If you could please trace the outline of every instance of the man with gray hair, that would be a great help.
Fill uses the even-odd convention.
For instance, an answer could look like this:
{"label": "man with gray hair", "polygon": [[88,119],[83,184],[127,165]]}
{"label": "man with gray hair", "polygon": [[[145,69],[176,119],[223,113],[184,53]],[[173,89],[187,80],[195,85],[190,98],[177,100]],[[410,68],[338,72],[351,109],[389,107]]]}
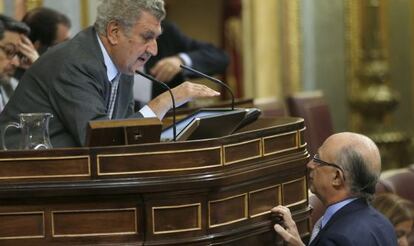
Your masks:
{"label": "man with gray hair", "polygon": [[[148,61],[150,57],[157,54],[157,38],[162,32],[160,24],[165,15],[164,4],[163,0],[103,0],[98,7],[98,16],[94,27],[90,27],[82,31],[72,39],[50,49],[26,72],[14,94],[0,117],[0,125],[3,126],[11,121],[18,121],[18,113],[45,112],[51,113],[55,116],[50,122],[50,134],[52,145],[58,147],[84,146],[87,123],[92,120],[116,119],[140,117],[157,117],[162,119],[172,105],[171,98],[167,91],[150,102],[138,112],[134,113],[133,89],[133,74]],[[172,90],[176,101],[178,105],[183,104],[194,98],[216,96],[220,93],[202,85],[186,82]],[[19,131],[7,131],[7,146],[17,146]]]}
{"label": "man with gray hair", "polygon": [[[365,136],[354,133],[345,132],[330,136],[319,149],[317,154],[313,157],[307,165],[309,170],[309,188],[322,202],[327,208],[323,216],[316,222],[308,245],[337,245],[349,246],[356,245],[365,246],[369,245],[390,246],[397,245],[397,240],[392,224],[382,215],[368,204],[370,197],[375,193],[375,186],[381,172],[381,161],[378,148],[372,140]],[[281,218],[281,223],[274,226],[277,233],[291,246],[305,245],[301,240],[298,230],[289,209],[283,206],[277,206],[271,210]]]}

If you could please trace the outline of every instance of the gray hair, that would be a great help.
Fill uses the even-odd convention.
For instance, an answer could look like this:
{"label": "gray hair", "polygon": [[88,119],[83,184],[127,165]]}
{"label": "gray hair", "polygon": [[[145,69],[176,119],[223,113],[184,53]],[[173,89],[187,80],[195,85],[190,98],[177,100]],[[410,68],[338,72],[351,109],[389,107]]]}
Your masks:
{"label": "gray hair", "polygon": [[164,6],[164,0],[102,0],[100,4],[97,9],[97,17],[94,26],[97,33],[102,35],[106,35],[106,27],[111,21],[115,21],[119,23],[123,27],[127,34],[141,17],[143,11],[148,12],[158,19],[159,21],[163,20],[166,14]]}
{"label": "gray hair", "polygon": [[352,147],[348,146],[341,149],[338,154],[336,162],[339,165],[343,168],[346,174],[349,187],[352,194],[366,199],[370,200],[375,192],[375,187],[377,182],[379,178],[379,174],[371,168],[371,163],[358,152]]}

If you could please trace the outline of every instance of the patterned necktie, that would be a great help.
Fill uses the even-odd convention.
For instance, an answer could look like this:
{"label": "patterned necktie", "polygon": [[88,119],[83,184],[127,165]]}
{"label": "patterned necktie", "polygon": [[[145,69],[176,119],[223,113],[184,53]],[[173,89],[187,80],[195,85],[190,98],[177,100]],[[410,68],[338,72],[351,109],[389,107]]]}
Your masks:
{"label": "patterned necktie", "polygon": [[322,228],[322,221],[323,215],[315,224],[313,228],[310,240],[308,245],[310,245],[313,240],[315,239],[319,232]]}
{"label": "patterned necktie", "polygon": [[108,115],[109,119],[112,119],[113,115],[114,108],[116,100],[117,91],[120,77],[119,73],[111,82],[111,91],[108,108]]}

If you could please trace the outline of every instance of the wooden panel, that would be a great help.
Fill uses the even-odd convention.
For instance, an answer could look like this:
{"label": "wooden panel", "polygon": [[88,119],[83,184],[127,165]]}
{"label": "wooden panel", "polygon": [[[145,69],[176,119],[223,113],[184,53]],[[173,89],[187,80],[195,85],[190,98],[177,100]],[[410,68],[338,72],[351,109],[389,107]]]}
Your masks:
{"label": "wooden panel", "polygon": [[303,203],[307,201],[307,193],[305,181],[305,177],[290,182],[284,183],[282,186],[283,200],[283,205],[288,206],[292,206]]}
{"label": "wooden panel", "polygon": [[153,228],[153,234],[158,234],[173,233],[191,231],[197,230],[201,230],[201,203],[195,204],[189,204],[172,206],[154,207],[152,208]]}
{"label": "wooden panel", "polygon": [[210,201],[209,204],[209,227],[211,228],[230,224],[247,219],[248,217],[248,211],[247,194],[237,195],[239,196],[228,197],[223,199]]}
{"label": "wooden panel", "polygon": [[254,217],[270,213],[270,209],[280,204],[281,204],[281,189],[279,185],[275,185],[277,186],[273,186],[254,191],[250,192],[249,195],[249,213],[250,217]]}
{"label": "wooden panel", "polygon": [[185,150],[169,151],[145,153],[102,155],[98,155],[98,175],[102,176],[107,175],[122,175],[148,173],[167,172],[187,170],[193,170],[221,166],[222,161],[221,158],[221,147],[212,147],[212,148]]}
{"label": "wooden panel", "polygon": [[307,218],[302,220],[296,221],[297,228],[301,236],[307,235],[311,231],[309,219]]}
{"label": "wooden panel", "polygon": [[44,178],[65,177],[75,177],[90,176],[90,161],[89,156],[69,156],[67,157],[50,157],[18,158],[0,159],[0,180]]}
{"label": "wooden panel", "polygon": [[256,158],[261,157],[262,153],[261,152],[261,139],[255,139],[257,140],[252,140],[241,143],[233,144],[224,146],[224,164],[231,164]]}
{"label": "wooden panel", "polygon": [[86,146],[102,146],[125,145],[147,143],[159,142],[162,125],[158,118],[137,118],[132,119],[108,120],[100,120],[90,121],[87,129]]}
{"label": "wooden panel", "polygon": [[264,154],[265,156],[279,153],[287,151],[298,148],[297,139],[297,131],[293,131],[295,132],[290,132],[276,135],[263,138],[263,142]]}
{"label": "wooden panel", "polygon": [[23,212],[21,213],[4,213],[0,214],[0,240],[8,239],[39,238],[44,238],[44,212]]}
{"label": "wooden panel", "polygon": [[53,211],[52,214],[52,230],[53,237],[75,237],[86,236],[109,235],[120,235],[137,234],[137,214],[135,208],[126,208],[124,209],[87,210]]}

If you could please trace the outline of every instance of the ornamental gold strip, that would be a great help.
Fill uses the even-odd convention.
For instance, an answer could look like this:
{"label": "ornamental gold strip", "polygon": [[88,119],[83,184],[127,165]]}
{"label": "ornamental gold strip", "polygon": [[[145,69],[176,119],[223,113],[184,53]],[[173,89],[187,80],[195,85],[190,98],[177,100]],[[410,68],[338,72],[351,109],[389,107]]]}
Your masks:
{"label": "ornamental gold strip", "polygon": [[[186,232],[200,230],[202,229],[201,222],[202,221],[201,214],[201,203],[195,203],[191,204],[176,205],[170,206],[164,206],[152,207],[152,217],[153,233],[154,235],[159,234],[165,234],[182,232]],[[160,209],[158,210],[167,209],[171,209],[186,208],[188,207],[197,207],[197,227],[184,229],[175,230],[161,231],[156,231],[155,226],[155,210]]]}
{"label": "ornamental gold strip", "polygon": [[87,159],[88,172],[85,174],[74,174],[66,175],[68,174],[50,175],[43,175],[21,176],[14,176],[0,177],[0,180],[21,179],[25,179],[48,178],[59,178],[80,177],[90,177],[91,175],[91,166],[90,157],[89,155],[85,155],[83,156],[71,156],[51,157],[47,157],[15,158],[1,158],[0,160],[0,164],[1,166],[1,162],[14,161],[29,161],[50,160],[60,160],[81,159]]}
{"label": "ornamental gold strip", "polygon": [[[136,153],[114,154],[101,154],[97,155],[97,168],[98,176],[126,175],[137,174],[153,173],[164,172],[170,172],[185,171],[205,169],[223,166],[223,153],[222,155],[223,150],[221,146],[216,146],[218,147],[214,147],[195,149],[186,150],[166,151],[160,151],[140,153]],[[100,162],[101,158],[110,157],[115,157],[138,156],[152,155],[163,154],[186,153],[201,151],[209,151],[211,150],[219,150],[220,159],[220,163],[207,166],[197,167],[182,168],[168,169],[162,169],[143,171],[116,172],[112,172],[108,173],[101,172],[101,166]]]}
{"label": "ornamental gold strip", "polygon": [[283,198],[282,204],[287,207],[290,207],[295,206],[300,204],[305,203],[308,201],[307,194],[306,181],[306,177],[303,177],[301,178],[287,182],[282,184],[282,192],[284,195],[284,186],[289,184],[301,181],[303,181],[303,194],[305,194],[305,195],[304,199],[300,200],[297,202],[289,204],[285,204],[284,197]]}
{"label": "ornamental gold strip", "polygon": [[[136,208],[123,208],[119,209],[101,209],[79,210],[67,210],[51,211],[51,221],[52,233],[52,237],[58,238],[71,237],[80,237],[101,236],[123,235],[133,235],[138,233],[137,224],[137,213]],[[117,211],[133,211],[135,216],[134,229],[136,230],[129,232],[125,232],[103,233],[95,233],[75,234],[55,234],[55,223],[54,216],[55,214],[72,213],[77,213],[98,212],[115,212]]]}
{"label": "ornamental gold strip", "polygon": [[307,144],[305,141],[304,144],[301,144],[302,140],[301,137],[301,133],[305,131],[306,129],[306,127],[303,128],[299,130],[298,129],[297,144],[298,148],[301,148],[307,146]]}
{"label": "ornamental gold strip", "polygon": [[[216,200],[210,201],[208,203],[208,224],[209,228],[213,228],[231,224],[242,221],[248,219],[248,194],[246,193],[238,195],[237,195]],[[210,215],[211,208],[211,204],[214,203],[222,202],[224,201],[233,199],[240,197],[244,197],[244,217],[234,220],[223,223],[215,224],[211,224],[211,213]]]}
{"label": "ornamental gold strip", "polygon": [[[262,142],[263,150],[262,149],[263,156],[268,156],[285,152],[292,150],[298,149],[299,144],[298,141],[298,136],[295,136],[298,135],[298,131],[290,131],[292,132],[288,132],[274,135],[265,137],[262,138]],[[295,141],[296,141],[295,146],[294,146],[290,148],[274,151],[266,153],[265,150],[265,140],[277,138],[283,136],[290,135],[294,135],[292,134],[296,134],[294,137]]]}
{"label": "ornamental gold strip", "polygon": [[[267,187],[252,191],[249,192],[249,202],[251,202],[251,194],[257,193],[262,191],[274,189],[276,188],[277,189],[277,193],[276,195],[279,202],[282,201],[282,194],[280,184],[276,185],[275,185]],[[250,218],[254,218],[260,216],[271,213],[270,209],[269,211],[264,212],[250,215]],[[275,206],[278,205],[276,200],[275,202]]]}
{"label": "ornamental gold strip", "polygon": [[[223,146],[224,164],[224,165],[228,165],[237,163],[245,161],[254,159],[259,158],[263,156],[263,150],[262,143],[261,139],[253,139],[255,140],[251,140],[239,143],[232,144],[226,145]],[[244,158],[232,161],[227,162],[226,157],[226,148],[229,148],[239,146],[246,144],[252,143],[254,142],[258,142],[259,152],[259,154],[254,156]]]}
{"label": "ornamental gold strip", "polygon": [[0,216],[6,215],[4,216],[13,215],[40,215],[42,216],[42,220],[43,228],[42,226],[43,235],[39,235],[23,236],[16,236],[4,237],[0,237],[0,240],[4,240],[21,239],[32,239],[45,238],[45,220],[44,211],[35,211],[31,212],[16,212],[4,213],[0,213]]}

